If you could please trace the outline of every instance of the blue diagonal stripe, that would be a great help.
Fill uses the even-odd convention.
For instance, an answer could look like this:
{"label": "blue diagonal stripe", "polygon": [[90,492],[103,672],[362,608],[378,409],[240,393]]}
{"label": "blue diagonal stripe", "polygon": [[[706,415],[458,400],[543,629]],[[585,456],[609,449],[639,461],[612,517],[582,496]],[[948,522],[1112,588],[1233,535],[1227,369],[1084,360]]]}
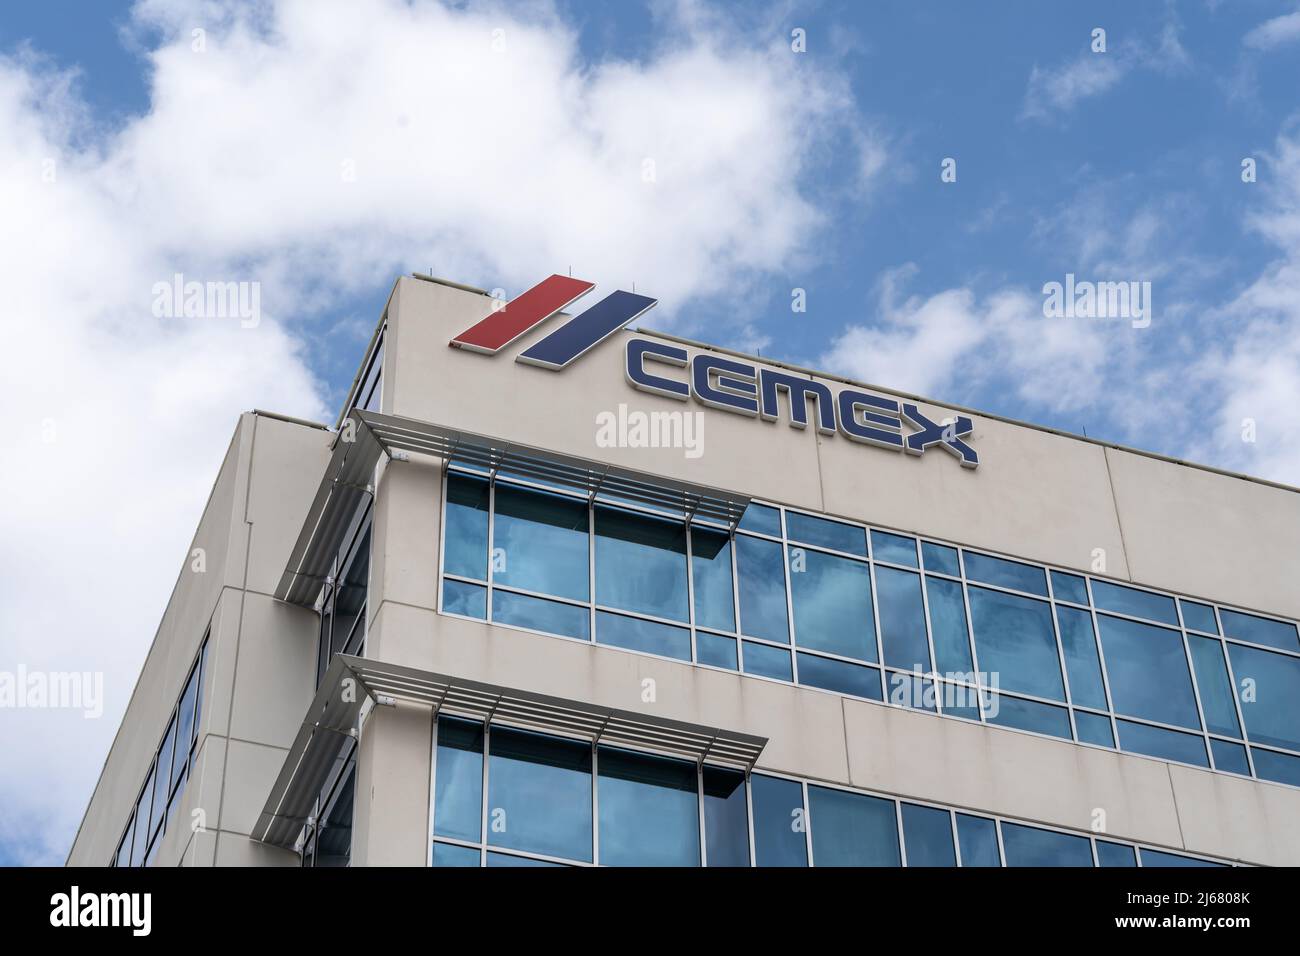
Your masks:
{"label": "blue diagonal stripe", "polygon": [[517,361],[541,366],[553,370],[561,369],[656,304],[656,299],[619,290],[612,293],[519,355]]}

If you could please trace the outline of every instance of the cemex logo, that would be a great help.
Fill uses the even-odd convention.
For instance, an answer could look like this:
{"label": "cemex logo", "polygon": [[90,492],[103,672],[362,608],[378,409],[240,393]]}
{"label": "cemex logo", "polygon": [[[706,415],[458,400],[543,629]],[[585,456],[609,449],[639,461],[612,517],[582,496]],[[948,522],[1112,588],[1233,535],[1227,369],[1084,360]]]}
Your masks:
{"label": "cemex logo", "polygon": [[[802,375],[753,365],[701,350],[692,355],[686,349],[663,341],[634,337],[626,341],[625,379],[637,389],[680,401],[695,401],[716,409],[771,421],[779,420],[779,395],[786,394],[790,426],[804,430],[809,425],[808,400],[814,400],[817,432],[918,456],[936,446],[955,456],[964,468],[977,468],[978,454],[963,440],[973,432],[973,421],[964,415],[936,423],[920,412],[917,405],[867,393],[850,387],[833,392],[827,384]],[[450,341],[451,346],[494,355],[595,288],[592,282],[554,274],[505,305],[497,306],[490,315]],[[654,306],[658,300],[618,289],[519,354],[516,361],[559,371]],[[651,373],[646,366],[651,363],[688,370],[682,379]],[[914,430],[904,435],[904,425]]]}

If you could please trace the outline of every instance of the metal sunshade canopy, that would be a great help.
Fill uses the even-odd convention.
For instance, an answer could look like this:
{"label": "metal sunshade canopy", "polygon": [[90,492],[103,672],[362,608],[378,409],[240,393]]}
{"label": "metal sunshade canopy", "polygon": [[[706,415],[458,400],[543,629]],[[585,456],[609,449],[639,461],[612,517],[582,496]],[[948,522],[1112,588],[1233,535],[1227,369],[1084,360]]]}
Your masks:
{"label": "metal sunshade canopy", "polygon": [[[349,413],[335,441],[334,450],[275,594],[278,599],[310,608],[328,573],[358,504],[371,493],[374,469],[382,454],[405,453],[427,454],[492,473],[503,472],[580,491],[590,497],[602,494],[677,513],[688,519],[698,517],[734,527],[749,504],[750,498],[611,465],[418,420],[355,409]],[[342,440],[350,431],[353,441]]]}
{"label": "metal sunshade canopy", "polygon": [[[252,837],[260,842],[292,848],[314,808],[318,795],[342,759],[347,741],[360,737],[363,712],[370,706],[400,701],[430,706],[431,715],[451,714],[501,725],[561,734],[605,744],[620,745],[750,771],[767,743],[767,738],[708,727],[468,680],[380,661],[336,654],[313,700],[254,827]],[[343,694],[344,682],[350,680],[353,693]]]}

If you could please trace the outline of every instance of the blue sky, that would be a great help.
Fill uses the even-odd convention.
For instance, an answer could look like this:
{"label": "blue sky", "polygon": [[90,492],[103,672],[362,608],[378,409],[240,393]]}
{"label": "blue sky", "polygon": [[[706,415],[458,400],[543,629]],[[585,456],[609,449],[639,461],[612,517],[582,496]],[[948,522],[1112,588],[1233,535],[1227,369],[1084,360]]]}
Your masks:
{"label": "blue sky", "polygon": [[[411,4],[380,0],[345,5],[164,0],[89,3],[49,0],[0,12],[0,203],[8,208],[0,252],[13,269],[5,346],[34,358],[15,374],[22,435],[0,454],[22,464],[25,507],[0,513],[0,538],[44,543],[5,557],[1,624],[28,665],[102,670],[109,676],[105,717],[81,745],[0,793],[15,809],[0,821],[0,861],[58,860],[78,820],[238,412],[256,406],[332,421],[395,275],[424,270],[512,295],[555,270],[661,297],[645,324],[1002,414],[1300,485],[1300,2],[920,3],[916,2]],[[256,328],[163,321],[149,311],[149,288],[174,275],[260,282],[263,319]],[[1080,280],[1151,282],[1152,321],[1045,318],[1042,287],[1070,273]],[[88,523],[111,511],[120,554],[71,609],[105,623],[93,642],[44,609]],[[6,715],[4,732],[38,749],[79,727]],[[109,478],[88,490],[55,434],[76,436]],[[104,436],[101,409],[140,406]],[[26,749],[13,747],[0,779],[13,781]],[[147,454],[159,465],[145,478],[129,465]],[[791,311],[793,289],[806,290],[807,312]],[[940,180],[944,159],[956,160],[956,182]],[[1090,50],[1096,27],[1106,30],[1106,52]],[[1244,158],[1255,161],[1257,182],[1242,182]],[[806,52],[791,50],[793,30],[805,31]]]}

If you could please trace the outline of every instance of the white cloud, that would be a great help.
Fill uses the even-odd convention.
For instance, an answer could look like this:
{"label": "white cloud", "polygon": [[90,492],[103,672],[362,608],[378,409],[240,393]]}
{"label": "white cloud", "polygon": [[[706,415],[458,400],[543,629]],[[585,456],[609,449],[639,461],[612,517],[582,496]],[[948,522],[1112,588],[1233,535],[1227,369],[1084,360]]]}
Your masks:
{"label": "white cloud", "polygon": [[1246,33],[1242,41],[1245,46],[1258,50],[1269,50],[1300,40],[1300,10],[1270,19],[1256,26]]}
{"label": "white cloud", "polygon": [[[27,861],[61,861],[150,641],[239,410],[257,406],[321,420],[332,415],[298,345],[307,320],[345,293],[415,268],[516,291],[555,269],[655,291],[667,305],[739,285],[808,251],[822,221],[814,200],[816,161],[834,136],[858,143],[867,175],[880,169],[879,144],[859,127],[846,83],[808,61],[796,64],[784,42],[749,44],[732,31],[680,24],[636,62],[583,62],[572,32],[545,6],[470,11],[384,0],[325,5],[299,0],[253,5],[149,0],[137,10],[142,35],[164,37],[148,55],[152,72],[150,110],[104,137],[92,128],[69,77],[30,57],[0,60],[0,259],[4,264],[7,436],[0,449],[7,491],[0,509],[0,623],[6,667],[104,671],[108,701],[100,722],[50,711],[0,713],[0,844]],[[149,313],[152,284],[180,271],[190,278],[261,281],[264,317],[254,330],[229,320],[158,320]],[[192,49],[195,28],[206,29],[203,51]]]}

